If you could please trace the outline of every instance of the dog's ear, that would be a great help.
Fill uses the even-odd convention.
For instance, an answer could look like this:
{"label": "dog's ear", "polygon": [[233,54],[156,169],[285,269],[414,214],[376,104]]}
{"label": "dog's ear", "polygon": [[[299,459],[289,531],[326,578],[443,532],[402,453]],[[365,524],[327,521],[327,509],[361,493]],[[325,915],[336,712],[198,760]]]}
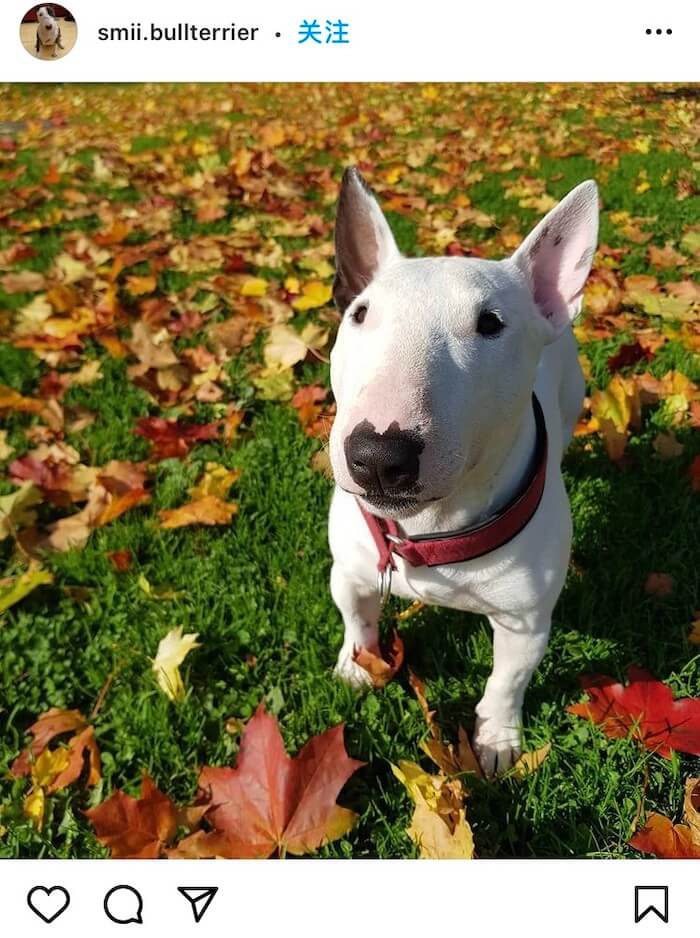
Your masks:
{"label": "dog's ear", "polygon": [[597,245],[598,223],[598,191],[595,181],[588,180],[575,188],[542,219],[517,250],[511,259],[525,275],[538,309],[554,328],[554,336],[559,335],[580,311],[585,283],[589,273]]}
{"label": "dog's ear", "polygon": [[341,313],[367,285],[381,266],[401,256],[388,224],[374,196],[359,172],[353,167],[346,170],[343,176],[337,211],[335,231],[336,273],[333,291],[335,301]]}
{"label": "dog's ear", "polygon": [[49,5],[45,7],[46,11],[50,17],[54,18],[55,17],[54,8]]}

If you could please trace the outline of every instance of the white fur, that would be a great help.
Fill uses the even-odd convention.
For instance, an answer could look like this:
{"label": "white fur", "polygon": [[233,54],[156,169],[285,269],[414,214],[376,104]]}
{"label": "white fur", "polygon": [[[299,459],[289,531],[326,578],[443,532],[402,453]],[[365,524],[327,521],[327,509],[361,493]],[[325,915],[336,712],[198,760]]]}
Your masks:
{"label": "white fur", "polygon": [[[581,295],[597,242],[597,187],[590,180],[576,188],[536,227],[512,258],[497,262],[457,258],[405,259],[400,255],[375,200],[363,189],[353,191],[352,212],[361,204],[371,223],[377,237],[374,261],[364,289],[348,304],[331,357],[331,376],[338,409],[329,447],[336,484],[330,511],[328,536],[334,561],[330,589],[344,620],[345,636],[335,673],[353,685],[365,684],[368,675],[352,661],[355,647],[377,647],[380,608],[376,579],[377,552],[355,499],[363,493],[349,473],[343,448],[345,438],[360,421],[368,420],[379,434],[395,421],[401,429],[418,430],[426,443],[420,458],[420,494],[418,504],[388,512],[365,503],[374,514],[396,518],[406,535],[455,530],[489,517],[516,494],[534,453],[535,426],[530,397],[534,388],[544,411],[549,441],[546,485],[540,505],[525,529],[506,545],[478,559],[458,564],[412,568],[398,557],[391,590],[396,596],[487,615],[494,631],[494,666],[477,710],[473,743],[486,772],[506,769],[519,752],[521,712],[525,690],[546,649],[552,612],[566,577],[571,541],[570,511],[559,465],[580,410],[585,387],[570,323],[580,307]],[[491,339],[475,333],[480,309],[496,309],[507,327]],[[361,303],[368,307],[363,324],[353,322],[351,312]],[[346,242],[355,219],[343,219]],[[345,185],[359,185],[359,177],[350,176]]]}

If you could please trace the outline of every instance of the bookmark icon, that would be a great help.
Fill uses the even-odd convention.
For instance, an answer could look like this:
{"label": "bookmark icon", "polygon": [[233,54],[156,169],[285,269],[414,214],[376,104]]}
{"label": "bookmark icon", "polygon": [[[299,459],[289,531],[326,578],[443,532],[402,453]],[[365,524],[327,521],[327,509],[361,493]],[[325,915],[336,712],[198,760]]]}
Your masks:
{"label": "bookmark icon", "polygon": [[199,923],[206,912],[218,891],[218,887],[214,886],[208,887],[192,887],[177,887],[178,891],[187,899],[191,906],[195,923]]}

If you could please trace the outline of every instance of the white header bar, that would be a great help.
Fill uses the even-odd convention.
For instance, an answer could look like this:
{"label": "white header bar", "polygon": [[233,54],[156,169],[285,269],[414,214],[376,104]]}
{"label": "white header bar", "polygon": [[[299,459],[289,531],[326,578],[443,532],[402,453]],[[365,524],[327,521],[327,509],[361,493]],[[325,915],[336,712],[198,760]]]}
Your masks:
{"label": "white header bar", "polygon": [[[20,21],[30,5],[26,0],[3,0],[0,12],[0,80],[11,81],[647,81],[693,82],[699,79],[700,5],[686,0],[620,2],[589,0],[584,4],[563,3],[559,0],[502,0],[498,3],[418,3],[412,0],[357,3],[346,0],[262,0],[253,4],[226,4],[216,0],[174,0],[146,3],[141,0],[70,0],[66,5],[77,23],[77,41],[70,54],[41,62],[23,48],[19,38]],[[305,36],[304,20],[315,35]]]}

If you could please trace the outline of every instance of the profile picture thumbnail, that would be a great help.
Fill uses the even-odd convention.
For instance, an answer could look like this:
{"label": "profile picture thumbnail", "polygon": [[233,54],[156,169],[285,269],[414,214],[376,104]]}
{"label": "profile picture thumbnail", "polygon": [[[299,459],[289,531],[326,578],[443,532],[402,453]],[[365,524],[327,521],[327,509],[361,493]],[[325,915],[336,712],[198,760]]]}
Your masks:
{"label": "profile picture thumbnail", "polygon": [[36,58],[47,60],[54,60],[65,57],[73,48],[77,39],[77,26],[74,17],[68,8],[59,4],[42,4],[32,7],[23,17],[20,26],[20,38],[25,49]]}

